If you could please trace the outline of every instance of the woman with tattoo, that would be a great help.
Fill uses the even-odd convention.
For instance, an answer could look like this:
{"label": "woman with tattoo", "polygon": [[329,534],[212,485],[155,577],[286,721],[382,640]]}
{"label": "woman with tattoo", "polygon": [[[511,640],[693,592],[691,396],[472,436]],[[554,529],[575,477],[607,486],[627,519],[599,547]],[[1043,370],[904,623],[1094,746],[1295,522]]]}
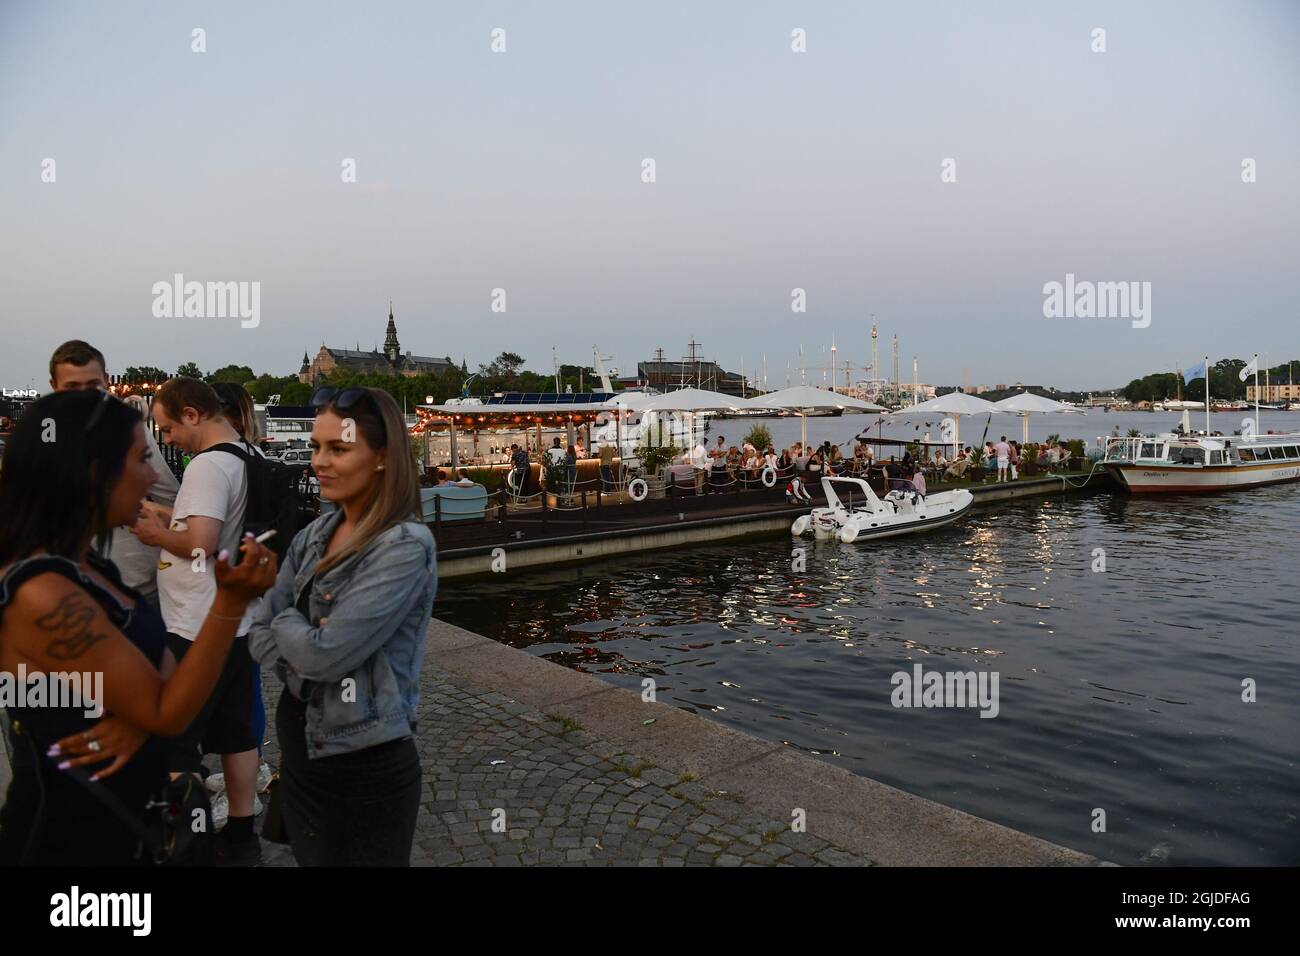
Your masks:
{"label": "woman with tattoo", "polygon": [[133,523],[155,474],[140,414],[105,391],[55,392],[30,405],[10,438],[0,473],[0,677],[32,686],[72,672],[86,677],[81,686],[99,687],[98,699],[40,698],[26,692],[8,709],[14,774],[0,818],[0,865],[127,865],[140,861],[138,840],[127,824],[77,780],[60,771],[80,765],[93,770],[92,786],[104,787],[144,822],[147,804],[168,779],[164,738],[184,731],[211,694],[245,608],[275,581],[275,555],[248,537],[241,546],[242,562],[232,567],[229,554],[193,557],[195,561],[214,560],[218,591],[193,647],[166,681],[160,676],[165,630],[157,612],[122,582],[114,566],[96,555],[93,540],[103,541],[111,529]]}
{"label": "woman with tattoo", "polygon": [[284,827],[299,865],[408,866],[421,793],[421,770],[414,740],[422,658],[436,585],[435,549],[431,532],[419,519],[419,482],[402,415],[390,394],[374,389],[324,386],[312,398],[318,409],[310,443],[323,498],[337,506],[296,535],[275,585],[260,603],[249,633],[249,651],[265,667],[274,667],[285,686],[276,711],[281,752],[280,803]]}

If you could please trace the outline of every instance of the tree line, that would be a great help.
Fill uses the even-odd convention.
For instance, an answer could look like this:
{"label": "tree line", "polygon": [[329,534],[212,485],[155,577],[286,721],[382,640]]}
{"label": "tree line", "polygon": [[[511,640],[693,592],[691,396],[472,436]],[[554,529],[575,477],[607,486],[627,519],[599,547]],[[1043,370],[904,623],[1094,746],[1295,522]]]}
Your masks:
{"label": "tree line", "polygon": [[[441,374],[426,373],[408,377],[376,373],[356,373],[337,368],[320,383],[344,387],[373,387],[389,392],[401,407],[410,409],[432,397],[435,405],[460,396],[470,377],[466,367],[453,367]],[[243,385],[256,403],[264,404],[273,396],[279,395],[279,405],[306,406],[316,384],[300,382],[297,375],[276,376],[269,373],[258,374],[248,365],[227,365],[205,374],[195,362],[186,362],[177,368],[175,375],[199,379],[209,383],[228,382]],[[523,357],[511,352],[502,352],[489,363],[481,363],[469,385],[470,395],[481,398],[503,391],[534,392],[553,392],[556,388],[555,375],[526,371]],[[575,392],[600,390],[599,378],[593,368],[573,365],[560,365],[560,392],[569,387]],[[123,372],[122,381],[131,384],[158,383],[170,376],[160,368],[148,366],[130,366]]]}
{"label": "tree line", "polygon": [[[1180,374],[1173,372],[1157,372],[1131,381],[1122,391],[1126,399],[1134,403],[1142,401],[1155,402],[1177,397],[1180,387],[1183,398],[1190,400],[1204,400],[1206,379],[1202,376],[1184,384]],[[1212,399],[1245,400],[1248,385],[1253,385],[1255,380],[1253,373],[1246,382],[1240,379],[1240,372],[1248,363],[1241,359],[1220,359],[1210,368],[1210,391]],[[1283,384],[1294,380],[1300,372],[1300,359],[1266,369],[1269,384]],[[1265,383],[1266,370],[1261,368],[1259,378],[1261,386]]]}

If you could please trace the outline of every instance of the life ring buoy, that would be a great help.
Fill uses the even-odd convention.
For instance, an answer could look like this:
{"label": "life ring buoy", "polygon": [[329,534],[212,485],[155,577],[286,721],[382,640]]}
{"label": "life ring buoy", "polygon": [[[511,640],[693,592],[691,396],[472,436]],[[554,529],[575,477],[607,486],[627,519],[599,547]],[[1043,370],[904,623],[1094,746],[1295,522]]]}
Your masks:
{"label": "life ring buoy", "polygon": [[639,477],[633,479],[628,485],[628,493],[630,498],[634,501],[639,502],[644,500],[648,495],[648,486],[645,480]]}
{"label": "life ring buoy", "polygon": [[769,489],[774,487],[777,481],[777,472],[770,466],[766,466],[761,474],[761,480],[764,486]]}
{"label": "life ring buoy", "polygon": [[516,493],[518,490],[516,486],[516,478],[517,470],[513,467],[507,472],[506,481],[507,486],[512,493]]}

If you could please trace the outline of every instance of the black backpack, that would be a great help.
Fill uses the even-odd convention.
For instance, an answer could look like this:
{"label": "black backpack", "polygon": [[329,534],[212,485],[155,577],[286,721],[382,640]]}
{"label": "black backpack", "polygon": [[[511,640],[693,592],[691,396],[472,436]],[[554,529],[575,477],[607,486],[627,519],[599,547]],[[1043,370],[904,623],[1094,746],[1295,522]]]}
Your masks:
{"label": "black backpack", "polygon": [[258,536],[273,528],[277,533],[266,544],[282,563],[299,526],[298,486],[304,470],[278,461],[267,459],[247,448],[233,443],[220,443],[200,452],[222,451],[237,456],[244,462],[247,485],[246,507],[243,524],[244,530]]}

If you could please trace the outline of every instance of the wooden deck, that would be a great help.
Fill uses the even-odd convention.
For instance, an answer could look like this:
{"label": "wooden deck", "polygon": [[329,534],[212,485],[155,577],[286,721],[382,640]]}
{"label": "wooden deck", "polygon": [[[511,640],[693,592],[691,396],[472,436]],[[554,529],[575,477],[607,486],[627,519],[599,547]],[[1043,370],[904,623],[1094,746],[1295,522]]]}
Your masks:
{"label": "wooden deck", "polygon": [[[787,515],[790,521],[811,508],[826,505],[819,482],[807,486],[813,501],[800,505],[786,503],[782,481],[773,488],[733,486],[724,490],[696,495],[693,485],[669,486],[663,498],[632,502],[624,492],[608,495],[593,489],[545,506],[539,496],[525,503],[515,503],[504,490],[493,495],[484,518],[429,522],[443,559],[483,554],[498,546],[532,547],[579,537],[594,538],[632,534],[667,527],[701,526],[714,523],[736,523]],[[972,491],[978,497],[1004,498],[1010,489],[1022,489],[1028,494],[1046,494],[1062,489],[1061,476],[1077,484],[1089,474],[1085,471],[1044,474],[1005,483],[961,481],[930,485],[931,493],[961,487]],[[873,479],[869,482],[878,494],[884,495],[883,481]],[[1099,489],[1110,486],[1108,480],[1089,483]]]}

